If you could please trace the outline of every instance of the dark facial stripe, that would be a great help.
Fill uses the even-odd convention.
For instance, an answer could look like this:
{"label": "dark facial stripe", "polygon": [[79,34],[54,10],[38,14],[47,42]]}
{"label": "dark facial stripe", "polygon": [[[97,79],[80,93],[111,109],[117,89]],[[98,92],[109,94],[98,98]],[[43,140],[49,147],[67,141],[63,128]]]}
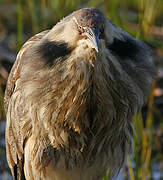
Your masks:
{"label": "dark facial stripe", "polygon": [[49,66],[51,66],[55,64],[57,60],[60,62],[64,61],[67,57],[67,56],[71,54],[72,50],[73,49],[69,47],[67,43],[63,42],[58,42],[45,40],[41,45],[39,48],[39,54],[40,52],[45,61]]}
{"label": "dark facial stripe", "polygon": [[115,56],[119,56],[121,59],[128,58],[135,58],[138,53],[139,53],[141,46],[139,46],[139,44],[132,39],[128,38],[130,37],[125,37],[124,40],[120,40],[116,38],[114,38],[113,43],[108,45],[107,46]]}

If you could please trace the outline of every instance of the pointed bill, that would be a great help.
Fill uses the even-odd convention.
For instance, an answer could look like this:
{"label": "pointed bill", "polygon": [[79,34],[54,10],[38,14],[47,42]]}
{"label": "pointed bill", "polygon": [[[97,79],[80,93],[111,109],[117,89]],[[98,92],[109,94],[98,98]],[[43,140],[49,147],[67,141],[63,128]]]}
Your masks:
{"label": "pointed bill", "polygon": [[95,52],[99,52],[99,30],[96,28],[91,28],[87,27],[85,31],[86,31],[85,34],[88,38],[91,44],[92,48],[93,48],[97,51]]}

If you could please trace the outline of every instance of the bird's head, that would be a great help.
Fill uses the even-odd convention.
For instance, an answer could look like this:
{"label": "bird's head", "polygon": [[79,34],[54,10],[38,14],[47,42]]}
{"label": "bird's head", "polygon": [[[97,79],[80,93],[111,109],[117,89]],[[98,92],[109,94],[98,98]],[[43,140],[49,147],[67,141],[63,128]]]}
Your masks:
{"label": "bird's head", "polygon": [[99,50],[99,40],[102,36],[104,30],[104,26],[105,18],[103,14],[97,9],[93,8],[84,8],[75,12],[74,15],[73,19],[75,23],[77,30],[79,34],[80,39],[86,39],[84,40],[88,41],[89,45],[93,48],[98,52]]}
{"label": "bird's head", "polygon": [[105,46],[105,42],[112,42],[113,40],[113,34],[115,34],[117,30],[118,31],[116,27],[97,9],[93,8],[83,8],[76,11],[69,15],[64,18],[54,26],[52,30],[50,30],[50,31],[45,38],[47,38],[47,36],[49,41],[65,42],[72,49],[76,48],[76,47],[81,45],[87,47],[87,46],[93,49],[97,52],[101,49],[103,49],[101,47]]}

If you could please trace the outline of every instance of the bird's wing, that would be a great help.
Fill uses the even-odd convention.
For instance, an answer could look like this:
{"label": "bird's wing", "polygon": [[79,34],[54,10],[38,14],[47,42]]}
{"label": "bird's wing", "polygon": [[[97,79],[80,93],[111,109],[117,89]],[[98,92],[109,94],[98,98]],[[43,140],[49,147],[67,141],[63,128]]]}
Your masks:
{"label": "bird's wing", "polygon": [[7,159],[13,175],[16,179],[22,179],[23,175],[22,173],[23,163],[23,154],[25,142],[31,132],[31,127],[32,127],[30,119],[26,117],[26,112],[24,112],[24,110],[22,106],[20,106],[23,97],[21,97],[20,92],[21,87],[19,85],[20,75],[21,65],[23,62],[23,56],[22,56],[30,46],[32,44],[37,41],[41,40],[48,32],[48,30],[47,30],[37,34],[28,40],[23,46],[19,52],[17,56],[17,58],[11,70],[8,80],[6,88],[4,100],[6,115],[7,120],[6,125],[6,149]]}
{"label": "bird's wing", "polygon": [[49,32],[49,30],[45,30],[47,31],[44,31],[35,35],[28,40],[22,47],[17,56],[17,58],[13,66],[9,75],[8,80],[6,87],[5,95],[4,99],[5,107],[6,113],[7,111],[9,102],[12,94],[13,94],[16,81],[18,80],[16,79],[19,79],[21,63],[22,61],[22,55],[31,44],[35,42],[40,40],[45,35]]}

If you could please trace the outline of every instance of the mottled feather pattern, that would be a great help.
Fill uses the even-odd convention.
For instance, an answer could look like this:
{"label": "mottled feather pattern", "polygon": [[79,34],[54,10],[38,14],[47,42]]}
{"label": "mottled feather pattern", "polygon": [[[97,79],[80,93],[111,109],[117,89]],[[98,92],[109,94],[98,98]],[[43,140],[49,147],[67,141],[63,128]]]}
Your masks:
{"label": "mottled feather pattern", "polygon": [[[138,113],[143,105],[146,101],[150,90],[154,74],[152,59],[147,47],[142,43],[135,39],[106,19],[102,14],[95,10],[92,11],[97,14],[98,18],[103,18],[102,26],[98,25],[104,30],[99,43],[100,49],[98,53],[90,46],[90,42],[80,37],[76,30],[76,25],[74,19],[76,12],[65,18],[50,30],[39,34],[27,41],[20,51],[10,74],[6,91],[5,100],[7,116],[6,137],[7,157],[12,173],[17,179],[21,179],[24,172],[26,180],[33,179],[79,180],[101,180],[106,170],[109,168],[112,176],[116,175],[125,162],[126,156],[132,149],[132,139],[134,132],[132,119],[134,115]],[[87,17],[91,23],[90,26],[96,22],[100,23],[99,19],[94,19],[89,13],[89,9],[86,9]],[[72,30],[71,36],[67,33]]]}

